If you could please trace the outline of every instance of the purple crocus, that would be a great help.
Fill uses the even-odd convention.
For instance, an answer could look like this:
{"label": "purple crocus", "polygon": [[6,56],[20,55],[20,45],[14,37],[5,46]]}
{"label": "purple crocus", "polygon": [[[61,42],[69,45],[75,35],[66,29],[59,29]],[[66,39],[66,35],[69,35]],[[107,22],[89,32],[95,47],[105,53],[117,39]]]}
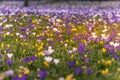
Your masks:
{"label": "purple crocus", "polygon": [[30,56],[32,57],[25,58],[24,57],[23,62],[28,63],[26,62],[34,61],[38,58],[34,56]]}
{"label": "purple crocus", "polygon": [[24,73],[20,79],[18,76],[13,77],[12,80],[28,80],[28,75],[24,75]]}
{"label": "purple crocus", "polygon": [[92,73],[94,71],[90,68],[89,67],[86,71],[86,72],[88,75]]}
{"label": "purple crocus", "polygon": [[116,59],[120,58],[116,53],[115,55],[114,53],[113,58]]}
{"label": "purple crocus", "polygon": [[13,60],[10,59],[6,60],[6,62],[10,67],[12,63],[12,61]]}
{"label": "purple crocus", "polygon": [[75,71],[76,74],[81,74],[83,71],[83,69],[81,68],[76,68]]}
{"label": "purple crocus", "polygon": [[70,67],[72,67],[76,65],[76,61],[70,61],[72,62],[68,62],[67,65]]}
{"label": "purple crocus", "polygon": [[45,38],[45,36],[40,36],[39,38],[40,40],[44,40]]}
{"label": "purple crocus", "polygon": [[6,51],[9,53],[11,53],[11,51],[9,47]]}
{"label": "purple crocus", "polygon": [[92,54],[93,52],[93,50],[89,50],[89,54]]}
{"label": "purple crocus", "polygon": [[26,26],[25,28],[21,28],[21,31],[26,31],[27,30]]}
{"label": "purple crocus", "polygon": [[2,54],[0,54],[0,59],[2,59]]}
{"label": "purple crocus", "polygon": [[120,46],[117,46],[116,49],[119,50],[120,50]]}
{"label": "purple crocus", "polygon": [[85,45],[83,43],[79,43],[79,45],[78,52],[81,53],[85,53]]}
{"label": "purple crocus", "polygon": [[86,62],[89,62],[90,58],[84,58],[85,63]]}
{"label": "purple crocus", "polygon": [[47,75],[48,75],[48,71],[44,70],[40,70],[38,74],[39,74],[39,77],[43,80],[44,80]]}

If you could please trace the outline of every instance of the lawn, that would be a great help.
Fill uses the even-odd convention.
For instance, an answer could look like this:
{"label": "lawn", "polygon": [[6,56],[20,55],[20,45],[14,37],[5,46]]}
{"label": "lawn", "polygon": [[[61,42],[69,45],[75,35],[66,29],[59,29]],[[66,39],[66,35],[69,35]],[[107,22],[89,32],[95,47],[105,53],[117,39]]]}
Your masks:
{"label": "lawn", "polygon": [[90,6],[83,7],[81,6],[62,6],[53,5],[55,6],[46,5],[48,6],[29,7],[27,8],[23,7],[19,7],[1,6],[0,9],[0,79],[9,80],[120,80],[120,24],[120,15],[119,17],[120,9],[117,7],[112,7]]}

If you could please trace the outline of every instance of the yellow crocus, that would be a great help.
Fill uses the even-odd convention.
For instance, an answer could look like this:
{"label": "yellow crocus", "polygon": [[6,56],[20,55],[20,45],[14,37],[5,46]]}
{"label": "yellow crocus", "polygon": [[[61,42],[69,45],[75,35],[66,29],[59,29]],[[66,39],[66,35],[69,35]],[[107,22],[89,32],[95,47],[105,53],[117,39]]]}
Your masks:
{"label": "yellow crocus", "polygon": [[104,70],[103,69],[101,73],[104,75],[107,75],[109,73],[109,69],[108,68]]}
{"label": "yellow crocus", "polygon": [[16,39],[16,42],[18,42],[18,39]]}
{"label": "yellow crocus", "polygon": [[113,63],[115,59],[113,57],[112,59]]}
{"label": "yellow crocus", "polygon": [[86,58],[87,56],[85,53],[84,57]]}
{"label": "yellow crocus", "polygon": [[66,76],[66,80],[73,80],[73,75],[71,74]]}
{"label": "yellow crocus", "polygon": [[10,34],[11,37],[15,36],[13,35],[15,34]]}
{"label": "yellow crocus", "polygon": [[106,61],[106,65],[111,65],[112,61],[108,60]]}
{"label": "yellow crocus", "polygon": [[71,59],[75,58],[74,57],[73,53],[71,56]]}
{"label": "yellow crocus", "polygon": [[41,56],[45,53],[42,52],[38,52],[38,56]]}
{"label": "yellow crocus", "polygon": [[77,30],[78,29],[74,28],[70,30],[73,32],[76,32]]}
{"label": "yellow crocus", "polygon": [[22,78],[23,75],[22,74],[18,74],[18,77],[21,78]]}
{"label": "yellow crocus", "polygon": [[106,49],[104,48],[102,48],[102,52],[105,53],[106,51]]}
{"label": "yellow crocus", "polygon": [[76,61],[76,65],[80,64],[78,63],[80,62]]}
{"label": "yellow crocus", "polygon": [[1,46],[1,48],[4,48],[4,43],[2,43]]}
{"label": "yellow crocus", "polygon": [[10,48],[10,45],[8,43],[7,47]]}
{"label": "yellow crocus", "polygon": [[44,65],[47,67],[49,67],[49,63],[45,61],[44,60]]}
{"label": "yellow crocus", "polygon": [[30,72],[27,68],[25,71],[24,69],[24,74],[28,75]]}
{"label": "yellow crocus", "polygon": [[103,44],[103,41],[98,42],[101,44]]}

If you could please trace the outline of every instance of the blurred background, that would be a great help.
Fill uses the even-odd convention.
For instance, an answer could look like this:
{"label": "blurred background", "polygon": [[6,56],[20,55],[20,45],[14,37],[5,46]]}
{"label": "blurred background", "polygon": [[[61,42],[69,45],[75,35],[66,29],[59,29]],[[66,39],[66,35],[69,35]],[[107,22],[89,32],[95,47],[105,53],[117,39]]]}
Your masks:
{"label": "blurred background", "polygon": [[100,5],[102,3],[103,6],[104,4],[103,3],[107,4],[106,3],[108,4],[109,2],[109,5],[114,3],[112,2],[116,3],[120,1],[120,0],[0,0],[0,5],[11,6],[26,6],[24,7],[30,6],[34,6],[48,4],[58,4],[73,5]]}

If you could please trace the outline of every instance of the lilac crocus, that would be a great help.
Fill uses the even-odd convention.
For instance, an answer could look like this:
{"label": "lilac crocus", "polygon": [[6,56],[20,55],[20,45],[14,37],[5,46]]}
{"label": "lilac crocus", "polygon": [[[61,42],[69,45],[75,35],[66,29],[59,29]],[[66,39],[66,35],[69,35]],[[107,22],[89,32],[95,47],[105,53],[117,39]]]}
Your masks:
{"label": "lilac crocus", "polygon": [[12,76],[14,72],[13,70],[9,70],[5,73],[9,76]]}

